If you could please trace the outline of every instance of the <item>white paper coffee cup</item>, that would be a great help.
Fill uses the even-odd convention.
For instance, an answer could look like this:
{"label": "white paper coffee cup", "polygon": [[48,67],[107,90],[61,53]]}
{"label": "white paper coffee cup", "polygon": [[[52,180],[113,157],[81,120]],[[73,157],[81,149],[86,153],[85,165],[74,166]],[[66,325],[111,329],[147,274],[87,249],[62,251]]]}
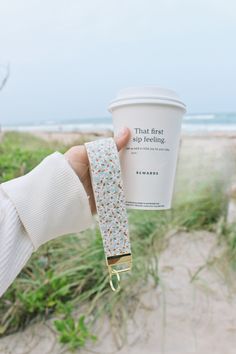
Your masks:
{"label": "white paper coffee cup", "polygon": [[147,210],[168,209],[171,207],[180,137],[182,118],[187,108],[174,91],[153,86],[146,86],[123,89],[109,105],[109,110],[112,114],[115,136],[126,125],[131,131],[131,138],[128,144],[120,153],[121,169],[126,199],[126,207],[132,209],[143,209]]}

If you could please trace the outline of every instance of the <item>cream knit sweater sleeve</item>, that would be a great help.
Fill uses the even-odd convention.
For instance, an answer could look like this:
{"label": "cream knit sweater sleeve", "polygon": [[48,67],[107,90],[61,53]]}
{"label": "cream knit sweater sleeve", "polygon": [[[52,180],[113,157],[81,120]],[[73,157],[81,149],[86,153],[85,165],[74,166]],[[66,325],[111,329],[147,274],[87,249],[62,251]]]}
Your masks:
{"label": "cream knit sweater sleeve", "polygon": [[11,180],[0,185],[0,296],[4,293],[26,263],[33,251],[37,250],[41,245],[58,236],[70,233],[77,233],[91,226],[93,220],[87,195],[83,186],[79,179],[63,155],[58,152],[55,152],[47,157],[35,168],[29,173],[24,176]]}

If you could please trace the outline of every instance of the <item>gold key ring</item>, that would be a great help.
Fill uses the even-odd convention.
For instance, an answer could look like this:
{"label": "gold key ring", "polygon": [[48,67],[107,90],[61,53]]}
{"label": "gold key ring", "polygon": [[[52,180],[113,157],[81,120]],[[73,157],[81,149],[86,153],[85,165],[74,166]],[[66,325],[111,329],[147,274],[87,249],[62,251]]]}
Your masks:
{"label": "gold key ring", "polygon": [[[115,292],[120,290],[120,276],[118,272],[118,271],[115,270],[115,269],[111,269],[113,270],[109,273],[110,281],[109,279],[110,286],[112,290],[113,291]],[[115,288],[113,281],[113,277],[116,276],[117,284],[117,285]]]}

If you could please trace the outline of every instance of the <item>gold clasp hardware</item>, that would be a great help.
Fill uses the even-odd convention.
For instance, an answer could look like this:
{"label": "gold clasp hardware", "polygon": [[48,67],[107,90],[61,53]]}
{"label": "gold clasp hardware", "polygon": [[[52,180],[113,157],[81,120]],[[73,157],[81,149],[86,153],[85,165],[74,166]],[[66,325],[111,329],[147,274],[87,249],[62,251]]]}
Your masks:
{"label": "gold clasp hardware", "polygon": [[[132,258],[131,254],[126,254],[124,255],[115,256],[109,257],[107,259],[107,265],[108,267],[110,280],[109,281],[112,291],[116,291],[120,290],[120,277],[119,273],[125,272],[131,270],[132,264]],[[116,277],[117,285],[114,285],[113,278]]]}
{"label": "gold clasp hardware", "polygon": [[[120,289],[120,277],[119,273],[115,270],[114,269],[110,272],[109,270],[109,275],[110,279],[109,281],[111,289],[115,292],[115,291],[119,291]],[[113,277],[116,276],[117,285],[115,286],[113,282]]]}

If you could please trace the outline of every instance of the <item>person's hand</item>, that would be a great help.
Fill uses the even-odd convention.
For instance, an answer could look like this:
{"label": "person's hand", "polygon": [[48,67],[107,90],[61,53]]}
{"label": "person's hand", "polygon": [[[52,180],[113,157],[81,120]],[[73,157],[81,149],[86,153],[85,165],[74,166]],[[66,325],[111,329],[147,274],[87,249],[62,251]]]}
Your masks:
{"label": "person's hand", "polygon": [[[86,149],[84,145],[75,146],[70,148],[65,154],[65,156],[69,163],[80,179],[84,187],[86,192],[89,197],[90,208],[92,213],[96,213],[96,206],[94,198],[90,176],[89,169],[89,162]],[[125,126],[118,135],[118,136],[114,138],[118,151],[122,149],[128,142],[130,138],[130,130]]]}

